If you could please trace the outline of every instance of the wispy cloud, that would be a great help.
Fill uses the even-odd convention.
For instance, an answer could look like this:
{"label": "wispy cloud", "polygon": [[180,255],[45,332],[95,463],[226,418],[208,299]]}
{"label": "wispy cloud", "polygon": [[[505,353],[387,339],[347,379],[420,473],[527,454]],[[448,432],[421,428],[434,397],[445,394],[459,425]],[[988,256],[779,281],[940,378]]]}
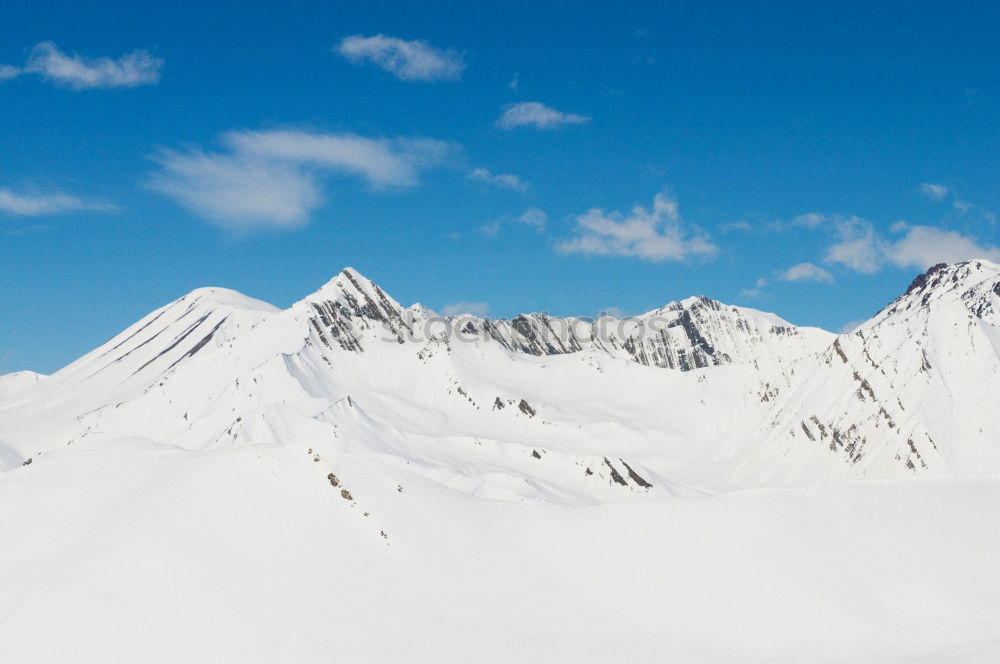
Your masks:
{"label": "wispy cloud", "polygon": [[537,208],[530,208],[514,219],[517,222],[532,227],[538,233],[544,232],[548,217],[545,212]]}
{"label": "wispy cloud", "polygon": [[741,289],[739,293],[740,297],[751,299],[759,298],[765,294],[763,290],[768,284],[768,280],[762,277],[756,280],[753,288],[747,289]]}
{"label": "wispy cloud", "polygon": [[501,173],[495,174],[484,168],[475,168],[469,172],[467,177],[471,180],[488,184],[502,188],[519,191],[526,191],[529,185],[517,176],[518,175]]}
{"label": "wispy cloud", "polygon": [[362,176],[374,187],[406,187],[416,185],[419,170],[441,164],[455,146],[446,142],[423,138],[374,139],[350,134],[317,133],[300,130],[267,130],[263,131],[236,131],[225,134],[222,141],[233,153],[261,159],[292,163]]}
{"label": "wispy cloud", "polygon": [[538,102],[524,102],[508,106],[497,121],[497,126],[509,130],[518,127],[527,126],[539,129],[553,129],[570,124],[580,124],[588,122],[590,118],[585,116],[559,111]]}
{"label": "wispy cloud", "polygon": [[480,317],[484,317],[488,314],[489,306],[487,302],[477,301],[460,301],[454,303],[448,304],[443,307],[441,313],[446,316],[455,316],[465,314]]}
{"label": "wispy cloud", "polygon": [[920,184],[920,193],[931,200],[939,201],[943,200],[949,193],[949,188],[945,185],[925,182]]}
{"label": "wispy cloud", "polygon": [[412,187],[417,184],[420,171],[439,165],[448,158],[454,148],[451,144],[431,139],[377,139],[348,134],[317,133],[299,130],[232,131],[222,136],[223,152],[207,152],[199,148],[180,150],[162,149],[152,157],[161,167],[148,178],[147,187],[171,198],[181,206],[231,229],[242,230],[258,227],[296,227],[306,223],[311,211],[324,202],[323,185],[324,176],[336,173],[358,177],[375,189]]}
{"label": "wispy cloud", "polygon": [[726,223],[719,227],[721,231],[726,233],[735,231],[746,232],[752,232],[754,229],[752,224],[745,220],[737,220],[737,221]]}
{"label": "wispy cloud", "polygon": [[466,65],[461,55],[453,50],[444,50],[433,47],[424,41],[417,40],[409,41],[380,34],[369,37],[358,35],[345,37],[334,50],[355,64],[371,63],[389,72],[402,81],[415,81],[459,80]]}
{"label": "wispy cloud", "polygon": [[920,184],[920,192],[931,201],[940,202],[950,198],[953,207],[963,219],[979,222],[985,221],[992,225],[996,224],[997,218],[995,213],[991,210],[963,199],[958,196],[953,188],[941,184],[924,183]]}
{"label": "wispy cloud", "polygon": [[492,237],[497,236],[505,224],[516,224],[526,226],[531,228],[537,233],[543,233],[547,224],[548,216],[543,210],[536,208],[530,208],[518,216],[492,220],[483,225],[479,228],[479,232],[487,236]]}
{"label": "wispy cloud", "polygon": [[830,282],[834,281],[832,275],[826,270],[812,263],[804,262],[795,265],[781,272],[779,278],[784,281],[807,281]]}
{"label": "wispy cloud", "polygon": [[164,149],[153,157],[162,169],[151,175],[148,184],[149,188],[169,197],[184,208],[233,230],[261,227],[296,227],[305,224],[311,211],[324,201],[315,174],[302,168],[297,164],[270,161],[247,155],[207,153],[197,149],[178,151]]}
{"label": "wispy cloud", "polygon": [[993,211],[979,205],[960,199],[953,200],[953,206],[960,214],[965,219],[978,222],[986,222],[992,225],[996,225],[997,217]]}
{"label": "wispy cloud", "polygon": [[6,188],[0,188],[0,211],[13,215],[22,216],[41,216],[81,211],[113,212],[119,210],[116,206],[104,202],[84,200],[76,196],[58,192],[38,193],[18,193]]}
{"label": "wispy cloud", "polygon": [[693,256],[709,257],[717,253],[718,249],[705,234],[698,231],[690,233],[683,226],[676,201],[661,192],[655,196],[651,210],[637,205],[627,215],[616,211],[608,212],[594,207],[576,218],[575,236],[558,243],[557,248],[560,252],[593,255],[633,257],[652,262],[683,259]]}
{"label": "wispy cloud", "polygon": [[482,234],[488,237],[495,237],[499,234],[502,227],[501,221],[494,219],[480,226],[478,230]]}
{"label": "wispy cloud", "polygon": [[24,66],[0,65],[0,80],[10,79],[27,74],[37,74],[47,81],[77,90],[100,88],[131,87],[158,83],[164,60],[154,57],[146,50],[136,50],[117,58],[105,57],[92,58],[60,51],[53,42],[45,41],[34,46]]}

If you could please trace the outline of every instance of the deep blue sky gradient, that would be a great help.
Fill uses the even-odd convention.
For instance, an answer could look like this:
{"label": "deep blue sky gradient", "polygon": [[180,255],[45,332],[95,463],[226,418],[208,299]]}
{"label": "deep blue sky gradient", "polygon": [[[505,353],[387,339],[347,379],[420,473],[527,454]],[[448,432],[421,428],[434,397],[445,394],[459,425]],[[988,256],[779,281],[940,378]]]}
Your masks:
{"label": "deep blue sky gradient", "polygon": [[[72,91],[29,76],[0,83],[0,186],[20,191],[59,191],[114,203],[121,210],[26,217],[0,213],[0,372],[24,369],[53,372],[149,311],[201,285],[226,286],[284,307],[316,289],[345,265],[354,266],[406,305],[417,300],[437,309],[455,301],[486,301],[494,317],[532,310],[589,316],[610,305],[634,314],[695,293],[775,312],[793,322],[838,330],[849,321],[868,317],[905,288],[918,269],[888,266],[868,276],[822,261],[831,236],[802,228],[776,232],[771,224],[810,212],[859,215],[885,233],[896,221],[952,229],[991,246],[999,242],[994,224],[920,195],[920,182],[942,183],[986,212],[1000,209],[1000,40],[1000,5],[993,3],[615,3],[348,3],[94,3],[6,2],[0,34],[0,63],[21,63],[34,44],[49,39],[68,52],[114,57],[142,47],[165,61],[159,84],[133,88]],[[423,136],[461,144],[461,155],[446,167],[423,173],[419,187],[375,192],[354,177],[332,178],[323,204],[303,228],[235,234],[196,216],[142,185],[156,166],[150,158],[158,147],[215,146],[223,131],[281,127],[352,133],[372,137]],[[616,211],[650,203],[661,190],[677,198],[685,223],[703,228],[721,249],[714,260],[658,261],[560,254],[553,247],[572,232],[575,217],[593,206]],[[354,66],[330,50],[342,36],[380,33],[462,51],[468,65],[459,82],[407,83],[373,66]],[[551,131],[498,129],[494,124],[506,104],[531,100],[592,118],[588,123]],[[464,175],[474,166],[517,175],[532,185],[525,193],[470,182]],[[495,237],[479,231],[484,224],[516,216],[532,206],[549,214],[546,233],[508,222]],[[775,272],[808,260],[831,272],[834,282],[781,282]],[[759,297],[740,295],[762,277],[769,282]],[[750,233],[726,226],[742,219],[754,225]]]}

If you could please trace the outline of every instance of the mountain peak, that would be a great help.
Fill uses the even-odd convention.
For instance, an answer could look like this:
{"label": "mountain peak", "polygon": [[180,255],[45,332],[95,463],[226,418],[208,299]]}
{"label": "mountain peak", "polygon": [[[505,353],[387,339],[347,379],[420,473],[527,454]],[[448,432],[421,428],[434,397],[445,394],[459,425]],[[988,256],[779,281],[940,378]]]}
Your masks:
{"label": "mountain peak", "polygon": [[951,264],[941,263],[934,265],[913,279],[906,291],[883,309],[866,327],[876,324],[895,314],[913,310],[925,310],[938,301],[959,302],[975,315],[981,318],[986,312],[996,310],[992,298],[1000,298],[1000,265],[984,259],[974,259]]}
{"label": "mountain peak", "polygon": [[344,349],[363,350],[364,345],[358,335],[362,330],[384,325],[402,344],[404,328],[410,329],[404,319],[404,309],[399,303],[389,296],[376,284],[351,267],[345,267],[342,271],[315,292],[303,299],[295,308],[305,311],[310,321],[310,325],[323,345],[332,348],[335,340]]}
{"label": "mountain peak", "polygon": [[388,297],[379,286],[352,267],[348,266],[343,269],[319,289],[304,299],[311,301],[338,301],[349,295],[356,299],[370,299],[380,300]]}
{"label": "mountain peak", "polygon": [[981,259],[976,259],[952,264],[940,263],[934,265],[913,280],[902,297],[906,297],[916,292],[922,292],[932,289],[942,288],[949,290],[972,286],[987,279],[1000,277],[1000,266],[987,260]]}
{"label": "mountain peak", "polygon": [[235,307],[257,311],[276,312],[278,308],[264,301],[250,297],[238,291],[221,287],[200,287],[189,292],[177,300],[192,306],[196,303],[201,306],[211,305]]}

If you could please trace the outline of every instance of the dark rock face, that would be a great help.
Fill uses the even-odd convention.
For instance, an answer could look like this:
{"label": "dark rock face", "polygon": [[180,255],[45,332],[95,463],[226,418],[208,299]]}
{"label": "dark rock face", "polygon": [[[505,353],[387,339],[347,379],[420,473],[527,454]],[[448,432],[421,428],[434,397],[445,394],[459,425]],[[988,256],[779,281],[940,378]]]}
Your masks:
{"label": "dark rock face", "polygon": [[607,458],[604,458],[604,462],[609,469],[611,474],[611,479],[613,482],[623,486],[628,486],[627,482],[615,468]]}
{"label": "dark rock face", "polygon": [[412,331],[403,316],[401,307],[395,303],[376,285],[362,280],[349,269],[344,269],[335,282],[335,292],[330,294],[337,299],[310,302],[314,315],[310,317],[309,323],[323,344],[332,350],[334,341],[341,349],[356,352],[364,352],[357,335],[357,329],[369,329],[376,324],[399,343],[404,343],[408,332]]}
{"label": "dark rock face", "polygon": [[355,336],[349,322],[350,317],[339,302],[325,302],[321,304],[311,304],[317,315],[310,319],[310,324],[316,332],[323,344],[329,348],[333,348],[327,334],[344,350],[359,352],[363,350]]}
{"label": "dark rock face", "polygon": [[[607,317],[597,319],[552,317],[544,313],[522,314],[511,319],[461,318],[451,319],[457,327],[452,331],[459,339],[492,341],[513,352],[537,356],[561,355],[592,349],[648,366],[686,371],[731,363],[747,357],[733,359],[725,349],[745,350],[756,344],[765,349],[764,336],[789,338],[800,333],[795,327],[776,325],[758,328],[741,311],[705,297],[697,297],[674,303],[644,316],[620,320]],[[401,343],[428,331],[420,329],[421,321],[392,300],[377,286],[350,270],[344,270],[335,280],[307,302],[309,324],[318,343],[329,349],[362,352],[367,341],[362,332],[373,329],[384,340]]]}
{"label": "dark rock face", "polygon": [[620,459],[620,461],[626,469],[631,480],[640,486],[647,489],[652,487],[653,485],[636,473],[624,460]]}
{"label": "dark rock face", "polygon": [[[734,337],[756,338],[759,334],[737,309],[700,296],[684,303],[674,303],[659,311],[645,317],[621,321],[610,319],[554,318],[544,314],[521,315],[509,320],[479,320],[483,337],[495,341],[510,351],[540,356],[572,353],[591,348],[626,357],[640,364],[683,371],[732,363],[734,359],[718,348],[715,339],[730,339]],[[763,332],[770,335],[788,337],[798,334],[796,328],[776,325]]]}
{"label": "dark rock face", "polygon": [[485,318],[482,322],[484,335],[510,350],[538,356],[551,355],[582,351],[582,346],[573,329],[567,330],[565,325],[566,319],[554,319],[545,314],[522,315],[510,320],[502,320],[492,321]]}
{"label": "dark rock face", "polygon": [[915,291],[923,289],[928,285],[933,275],[948,267],[948,265],[944,263],[940,263],[931,267],[924,273],[917,276],[911,283],[904,294],[905,295],[909,295]]}

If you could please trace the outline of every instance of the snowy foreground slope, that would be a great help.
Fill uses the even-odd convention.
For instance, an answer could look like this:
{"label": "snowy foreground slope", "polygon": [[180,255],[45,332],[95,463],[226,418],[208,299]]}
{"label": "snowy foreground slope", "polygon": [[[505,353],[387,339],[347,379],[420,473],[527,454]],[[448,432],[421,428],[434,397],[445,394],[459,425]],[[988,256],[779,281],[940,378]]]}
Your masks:
{"label": "snowy foreground slope", "polygon": [[848,336],[794,326],[773,315],[693,297],[627,321],[562,319],[535,314],[506,321],[441,317],[418,305],[406,308],[350,268],[286,311],[224,289],[200,289],[150,314],[67,368],[38,381],[0,377],[0,431],[0,661],[397,661],[601,661],[622,657],[692,661],[994,661],[1000,652],[1000,529],[991,516],[1000,488],[1000,265],[972,261],[933,268],[872,319]]}
{"label": "snowy foreground slope", "polygon": [[32,386],[46,376],[30,371],[20,371],[12,373],[0,375],[0,402],[12,397],[17,393],[22,391]]}

